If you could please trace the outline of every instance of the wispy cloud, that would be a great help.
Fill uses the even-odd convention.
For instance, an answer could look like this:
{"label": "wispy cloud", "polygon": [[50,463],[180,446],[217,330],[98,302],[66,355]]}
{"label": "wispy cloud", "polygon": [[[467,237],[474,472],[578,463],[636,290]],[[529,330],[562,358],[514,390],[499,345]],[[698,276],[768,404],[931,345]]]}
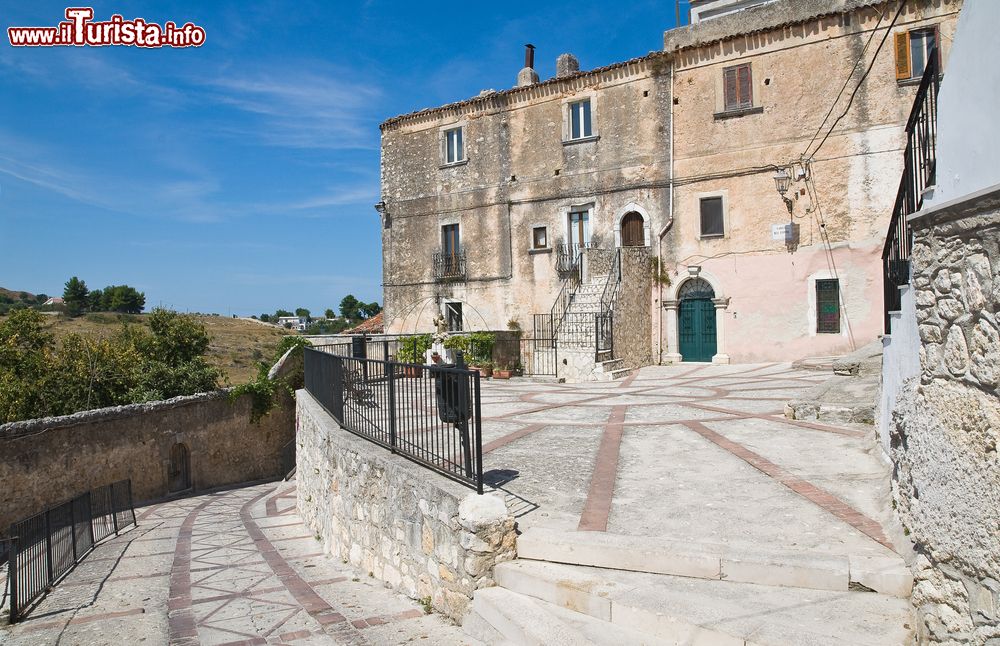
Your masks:
{"label": "wispy cloud", "polygon": [[325,74],[303,71],[291,67],[278,70],[259,71],[251,75],[220,75],[207,83],[209,96],[215,101],[239,111],[250,117],[249,127],[229,127],[231,133],[253,138],[268,145],[296,148],[326,148],[330,149],[363,148],[371,149],[378,145],[377,132],[373,127],[372,104],[380,98],[381,92],[375,85],[346,79],[333,72]]}

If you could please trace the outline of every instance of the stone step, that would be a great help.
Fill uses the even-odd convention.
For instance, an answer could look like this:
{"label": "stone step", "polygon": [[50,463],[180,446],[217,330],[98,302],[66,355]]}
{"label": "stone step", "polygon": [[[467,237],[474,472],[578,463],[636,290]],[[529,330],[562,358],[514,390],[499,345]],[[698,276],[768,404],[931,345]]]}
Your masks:
{"label": "stone step", "polygon": [[912,575],[902,558],[897,556],[839,555],[793,551],[752,550],[716,544],[683,542],[657,537],[631,536],[601,532],[557,531],[544,528],[529,528],[517,538],[518,558],[651,573],[820,590],[848,591],[854,582],[880,593],[903,598],[909,598],[913,583]]}
{"label": "stone step", "polygon": [[623,367],[618,369],[613,370],[609,373],[610,375],[610,379],[613,380],[623,379],[637,370],[633,367]]}
{"label": "stone step", "polygon": [[594,644],[575,629],[546,610],[536,599],[503,588],[496,587],[477,590],[467,615],[463,619],[462,625],[467,634],[487,644],[509,643],[530,646],[569,646]]}
{"label": "stone step", "polygon": [[600,372],[609,373],[624,368],[624,359],[619,358],[615,359],[605,360],[597,363],[595,369]]}
{"label": "stone step", "polygon": [[501,587],[613,624],[614,631],[622,627],[669,640],[673,643],[735,645],[790,645],[807,644],[818,646],[853,644],[868,646],[912,643],[911,616],[908,601],[879,594],[810,590],[597,568],[519,559],[496,566],[495,579]]}

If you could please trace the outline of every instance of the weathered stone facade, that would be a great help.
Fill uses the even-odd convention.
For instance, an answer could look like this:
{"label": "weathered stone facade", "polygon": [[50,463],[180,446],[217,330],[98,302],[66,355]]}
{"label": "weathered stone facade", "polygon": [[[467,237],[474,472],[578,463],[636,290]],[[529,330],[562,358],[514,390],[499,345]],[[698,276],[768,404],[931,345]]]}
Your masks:
{"label": "weathered stone facade", "polygon": [[996,189],[950,204],[939,205],[913,216],[914,247],[911,255],[917,319],[921,338],[919,383],[912,383],[896,406],[890,448],[895,469],[893,493],[900,517],[918,551],[912,600],[922,620],[922,639],[933,642],[991,644],[1000,642],[1000,459],[996,450],[1000,437],[1000,209],[1000,190]]}
{"label": "weathered stone facade", "polygon": [[515,522],[502,498],[492,495],[481,496],[450,480],[341,429],[334,420],[305,390],[297,392],[297,503],[299,514],[322,542],[325,551],[361,569],[412,598],[427,601],[439,612],[460,623],[475,590],[494,585],[492,574],[494,564],[515,558]]}
{"label": "weathered stone facade", "polygon": [[[387,330],[394,332],[428,331],[432,320],[450,300],[463,304],[464,329],[505,329],[511,318],[530,331],[533,314],[549,312],[565,277],[557,272],[558,247],[571,241],[569,215],[574,209],[588,212],[587,238],[594,246],[612,250],[621,240],[621,219],[630,212],[642,217],[640,245],[651,245],[651,232],[662,227],[667,214],[670,92],[669,62],[661,53],[585,72],[567,71],[560,77],[500,92],[489,92],[464,102],[393,118],[382,124],[382,195],[386,209],[383,233],[383,273]],[[442,226],[457,224],[466,260],[465,275],[453,280],[436,279],[431,255],[442,247]],[[592,111],[592,136],[572,138],[567,134],[569,103],[589,99]],[[440,142],[444,130],[463,127],[466,157],[460,163],[443,163]],[[534,228],[545,227],[545,244],[535,244]],[[650,318],[648,305],[641,315]]]}
{"label": "weathered stone facade", "polygon": [[[674,229],[664,252],[675,283],[663,297],[668,308],[663,341],[666,356],[677,360],[676,296],[693,266],[715,287],[716,297],[728,299],[718,316],[719,352],[734,361],[795,360],[801,357],[846,354],[873,341],[882,330],[880,254],[902,167],[905,123],[917,88],[913,79],[896,81],[893,35],[916,29],[938,28],[942,59],[947,62],[961,0],[909,1],[851,104],[837,92],[850,77],[845,96],[853,90],[899,4],[867,0],[778,0],[664,33],[664,48],[674,59]],[[816,281],[839,279],[840,331],[817,330]],[[733,110],[725,105],[724,70],[749,64],[749,96],[746,106]],[[722,198],[724,235],[702,235],[699,218],[702,199]],[[793,179],[786,196],[791,202],[791,215],[772,180],[779,167],[788,169]],[[797,228],[792,240],[776,239],[771,228],[792,222]],[[820,149],[816,150],[835,118],[847,110]],[[859,59],[864,63],[852,74],[852,68]],[[833,115],[820,127],[832,105]],[[874,31],[873,45],[864,49]]]}

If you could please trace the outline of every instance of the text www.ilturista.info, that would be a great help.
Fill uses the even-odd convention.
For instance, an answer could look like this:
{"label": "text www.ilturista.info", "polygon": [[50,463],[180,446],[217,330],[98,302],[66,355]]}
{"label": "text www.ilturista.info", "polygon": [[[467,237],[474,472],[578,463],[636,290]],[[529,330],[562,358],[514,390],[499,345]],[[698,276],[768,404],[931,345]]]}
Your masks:
{"label": "text www.ilturista.info", "polygon": [[94,11],[89,7],[70,7],[65,10],[66,21],[59,22],[56,27],[7,27],[10,45],[24,47],[79,46],[134,46],[148,48],[173,47],[197,47],[204,44],[206,36],[204,28],[189,22],[180,27],[168,20],[164,25],[148,22],[141,18],[126,20],[116,13],[107,21],[93,21]]}

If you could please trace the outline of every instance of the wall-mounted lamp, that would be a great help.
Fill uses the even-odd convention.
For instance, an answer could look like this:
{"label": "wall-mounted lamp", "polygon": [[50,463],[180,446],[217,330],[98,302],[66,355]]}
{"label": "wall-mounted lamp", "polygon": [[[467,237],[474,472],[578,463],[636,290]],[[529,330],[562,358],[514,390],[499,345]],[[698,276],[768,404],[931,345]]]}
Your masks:
{"label": "wall-mounted lamp", "polygon": [[790,215],[792,214],[793,205],[793,201],[785,196],[791,184],[792,178],[785,168],[780,168],[775,174],[773,178],[774,179],[777,191],[785,203]]}
{"label": "wall-mounted lamp", "polygon": [[385,228],[390,228],[391,220],[385,201],[381,199],[381,201],[374,205],[375,210],[378,212],[382,220],[383,226]]}

